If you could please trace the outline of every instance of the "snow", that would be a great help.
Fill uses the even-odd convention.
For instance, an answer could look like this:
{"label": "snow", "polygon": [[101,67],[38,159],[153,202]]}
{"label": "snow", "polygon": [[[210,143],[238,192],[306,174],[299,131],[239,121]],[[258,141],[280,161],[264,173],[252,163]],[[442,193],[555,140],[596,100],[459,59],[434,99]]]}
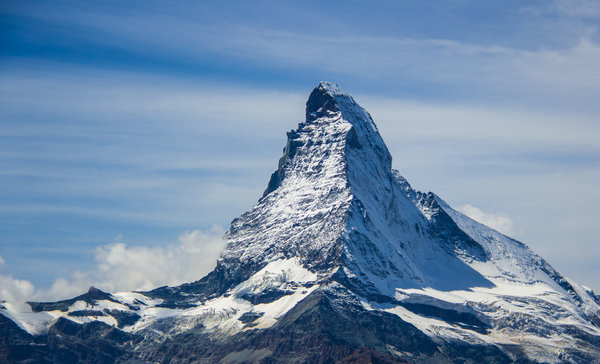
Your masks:
{"label": "snow", "polygon": [[[133,325],[122,328],[128,332],[137,332],[147,329],[154,329],[155,325],[164,320],[172,320],[176,322],[167,334],[176,334],[193,328],[200,324],[204,325],[208,330],[230,335],[247,328],[238,320],[244,313],[254,312],[263,314],[252,328],[266,328],[272,325],[299,302],[320,286],[316,282],[319,277],[302,266],[298,257],[270,262],[246,281],[239,284],[226,294],[189,309],[171,309],[157,306],[162,300],[151,299],[140,293],[132,292],[121,292],[111,295],[117,302],[106,300],[99,300],[93,305],[81,300],[76,301],[65,311],[51,311],[35,313],[23,306],[19,311],[11,304],[5,304],[7,310],[2,312],[17,323],[26,331],[32,334],[43,334],[60,316],[81,324],[93,321],[101,321],[114,327],[118,324],[113,317],[106,315],[84,316],[72,316],[68,314],[77,311],[93,311],[116,310],[136,313],[142,318]],[[262,292],[270,288],[284,289],[291,293],[271,302],[254,305],[242,298],[245,294]]]}
{"label": "snow", "polygon": [[45,334],[50,326],[56,321],[56,316],[48,312],[33,312],[30,306],[24,303],[4,302],[2,305],[6,308],[0,311],[0,313],[4,315],[15,322],[20,328],[33,335]]}
{"label": "snow", "polygon": [[298,257],[290,259],[283,259],[271,262],[244,282],[233,289],[234,295],[241,296],[246,293],[256,293],[261,292],[269,288],[281,287],[286,283],[292,282],[297,283],[306,283],[316,281],[317,275],[303,267],[300,262]]}
{"label": "snow", "polygon": [[330,94],[334,96],[338,96],[349,97],[349,94],[336,84],[328,81],[321,81],[318,87],[323,89],[327,91]]}

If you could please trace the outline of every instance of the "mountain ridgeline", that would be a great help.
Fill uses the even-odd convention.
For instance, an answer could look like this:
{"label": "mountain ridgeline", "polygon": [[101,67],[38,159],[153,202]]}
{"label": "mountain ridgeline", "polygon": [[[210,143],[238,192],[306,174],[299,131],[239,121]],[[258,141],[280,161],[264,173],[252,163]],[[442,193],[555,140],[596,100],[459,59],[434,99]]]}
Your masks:
{"label": "mountain ridgeline", "polygon": [[370,115],[334,83],[321,82],[311,93],[307,102],[305,121],[287,134],[287,141],[276,171],[272,174],[262,197],[250,210],[233,220],[225,236],[228,242],[213,271],[200,280],[174,287],[161,287],[151,291],[108,293],[95,289],[73,299],[56,302],[30,302],[24,307],[7,301],[0,308],[0,361],[5,362],[258,363],[449,363],[570,362],[581,363],[600,362],[600,298],[589,289],[567,279],[525,245],[455,211],[436,194],[416,191],[392,166],[392,158]]}

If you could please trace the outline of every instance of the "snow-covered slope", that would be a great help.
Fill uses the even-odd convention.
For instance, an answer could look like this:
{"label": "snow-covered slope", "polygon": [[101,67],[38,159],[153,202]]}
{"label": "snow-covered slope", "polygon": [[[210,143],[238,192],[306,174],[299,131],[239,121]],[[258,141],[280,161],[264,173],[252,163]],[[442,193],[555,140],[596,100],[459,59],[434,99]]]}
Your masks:
{"label": "snow-covered slope", "polygon": [[[349,95],[330,82],[321,82],[307,99],[306,120],[289,133],[284,152],[263,196],[253,208],[233,221],[226,237],[229,241],[214,271],[199,281],[176,287],[163,287],[147,292],[105,293],[92,288],[88,293],[70,300],[51,303],[31,303],[29,309],[6,303],[0,312],[33,336],[51,333],[67,319],[85,326],[99,321],[131,335],[131,347],[120,345],[130,357],[159,360],[163,352],[174,351],[183,358],[203,358],[207,362],[232,361],[291,360],[310,361],[301,348],[320,351],[334,361],[354,355],[384,355],[386,360],[431,361],[559,361],[600,362],[600,300],[590,290],[566,279],[525,245],[476,222],[454,210],[433,193],[416,192],[400,174],[391,168],[392,159],[371,117]],[[323,328],[324,341],[317,343],[299,334],[308,322],[313,331]],[[211,350],[188,353],[198,342]],[[301,343],[291,348],[285,338],[292,335]],[[172,339],[186,343],[174,345]]]}

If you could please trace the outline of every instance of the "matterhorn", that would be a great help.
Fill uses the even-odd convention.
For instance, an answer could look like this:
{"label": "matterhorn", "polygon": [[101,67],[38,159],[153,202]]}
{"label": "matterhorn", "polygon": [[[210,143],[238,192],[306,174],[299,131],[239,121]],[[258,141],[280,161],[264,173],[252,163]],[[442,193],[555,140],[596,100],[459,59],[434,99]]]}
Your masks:
{"label": "matterhorn", "polygon": [[93,288],[76,298],[55,302],[28,302],[26,308],[5,302],[0,307],[0,362],[15,363],[389,363],[503,363],[555,362],[600,363],[600,298],[590,290],[566,278],[524,244],[475,221],[453,209],[436,194],[416,191],[392,166],[392,158],[371,116],[337,85],[322,81],[307,98],[305,121],[287,134],[287,142],[277,167],[256,205],[233,221],[225,236],[228,243],[212,272],[197,281],[174,287],[166,286],[147,291],[109,293]]}

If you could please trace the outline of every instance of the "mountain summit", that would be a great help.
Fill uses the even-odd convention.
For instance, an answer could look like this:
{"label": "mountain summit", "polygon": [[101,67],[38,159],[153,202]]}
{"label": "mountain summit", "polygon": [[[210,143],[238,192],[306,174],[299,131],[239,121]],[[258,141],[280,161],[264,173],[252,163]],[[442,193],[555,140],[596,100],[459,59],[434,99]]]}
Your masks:
{"label": "mountain summit", "polygon": [[0,306],[0,359],[5,361],[92,362],[107,360],[142,362],[267,362],[363,362],[600,362],[600,298],[590,290],[563,277],[525,245],[458,213],[435,194],[418,192],[392,167],[392,158],[370,115],[336,84],[322,81],[308,97],[305,121],[289,132],[283,153],[263,195],[254,207],[233,221],[225,236],[229,242],[211,273],[196,282],[144,292],[105,293],[92,287],[89,292],[69,300],[54,302],[30,302],[28,311],[10,305]]}

